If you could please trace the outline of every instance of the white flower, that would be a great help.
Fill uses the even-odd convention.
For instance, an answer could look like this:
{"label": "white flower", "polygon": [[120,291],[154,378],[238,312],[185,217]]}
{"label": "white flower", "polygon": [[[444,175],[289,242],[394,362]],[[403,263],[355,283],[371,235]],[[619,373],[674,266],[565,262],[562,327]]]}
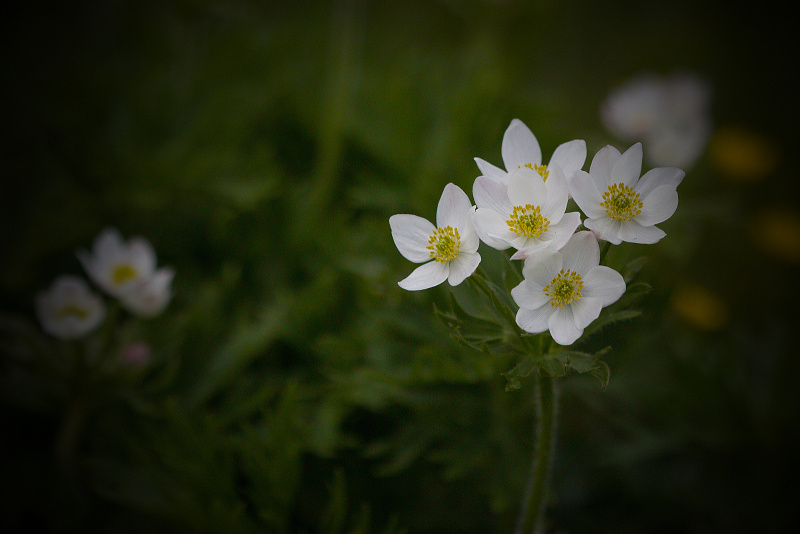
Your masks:
{"label": "white flower", "polygon": [[675,74],[668,77],[660,77],[650,74],[644,74],[636,77],[612,92],[601,107],[601,115],[606,128],[620,139],[631,142],[643,141],[646,148],[645,156],[653,165],[686,167],[693,164],[707,145],[712,129],[709,103],[711,91],[707,82],[690,74]]}
{"label": "white flower", "polygon": [[554,340],[560,345],[569,345],[576,341],[590,323],[598,317],[602,308],[616,302],[625,291],[625,282],[619,273],[608,267],[599,265],[599,246],[592,232],[583,231],[575,234],[560,251],[549,250],[525,260],[523,271],[524,280],[511,291],[513,299],[520,307],[516,316],[516,322],[524,330],[531,333],[539,333],[549,330]]}
{"label": "white flower", "polygon": [[520,119],[513,119],[504,134],[501,149],[502,158],[506,169],[505,171],[479,158],[474,158],[477,165],[483,175],[497,182],[508,185],[511,173],[520,167],[527,167],[536,171],[546,180],[549,169],[555,166],[559,167],[567,179],[573,172],[583,167],[587,154],[585,140],[573,140],[562,144],[557,147],[547,165],[542,165],[542,154],[540,146],[536,138],[529,128]]}
{"label": "white flower", "polygon": [[121,302],[126,309],[139,316],[152,317],[159,314],[165,309],[171,298],[171,283],[175,273],[171,268],[161,268],[148,278],[141,280],[120,296]]}
{"label": "white flower", "polygon": [[63,275],[56,278],[48,290],[38,293],[35,302],[37,315],[45,332],[62,339],[75,339],[83,336],[100,325],[105,317],[105,306],[101,298],[90,290],[88,284],[81,278],[70,275]]}
{"label": "white flower", "polygon": [[427,220],[418,216],[406,214],[393,215],[389,220],[393,239],[400,253],[411,262],[420,263],[432,260],[417,268],[406,278],[398,283],[405,290],[422,290],[438,285],[446,279],[455,287],[474,272],[481,259],[477,252],[479,239],[472,226],[471,217],[474,209],[467,195],[456,185],[449,183],[445,187],[437,208],[436,227]]}
{"label": "white flower", "polygon": [[521,259],[548,246],[559,249],[565,244],[580,224],[580,213],[574,212],[565,214],[568,201],[569,189],[561,169],[557,166],[550,169],[546,181],[536,172],[527,167],[521,167],[508,174],[509,178],[507,186],[483,176],[475,180],[473,193],[477,206],[473,221],[476,232],[482,241],[493,248],[503,250],[512,247],[518,250],[511,259]]}
{"label": "white flower", "polygon": [[156,270],[156,255],[150,243],[142,237],[133,237],[126,243],[117,230],[110,228],[104,230],[94,241],[91,254],[84,250],[77,251],[77,255],[91,279],[108,294],[118,298],[125,307],[135,314],[150,316],[160,312],[166,305],[171,297],[170,286],[174,273],[171,269],[165,268]]}
{"label": "white flower", "polygon": [[669,167],[661,167],[650,170],[640,178],[642,159],[642,143],[636,143],[623,154],[611,146],[604,147],[594,156],[589,173],[577,170],[570,183],[572,197],[587,217],[584,225],[595,232],[599,238],[618,245],[621,241],[648,244],[655,243],[665,236],[665,232],[654,226],[672,216],[678,205],[677,187],[681,182],[685,174],[681,169]]}

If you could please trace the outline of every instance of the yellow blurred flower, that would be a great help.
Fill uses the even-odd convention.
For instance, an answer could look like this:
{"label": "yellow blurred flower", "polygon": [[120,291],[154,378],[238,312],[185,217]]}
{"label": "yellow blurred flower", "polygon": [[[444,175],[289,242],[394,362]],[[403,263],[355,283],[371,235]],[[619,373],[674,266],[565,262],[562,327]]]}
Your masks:
{"label": "yellow blurred flower", "polygon": [[754,216],[749,223],[750,235],[754,242],[771,255],[786,261],[795,262],[800,262],[800,213],[786,208],[771,208],[763,211]]}
{"label": "yellow blurred flower", "polygon": [[723,178],[737,182],[751,182],[763,179],[775,169],[778,159],[778,148],[766,138],[761,135],[738,126],[726,126],[718,129],[714,134],[710,143],[708,152],[711,163]]}
{"label": "yellow blurred flower", "polygon": [[676,313],[684,320],[696,328],[709,331],[717,330],[723,327],[728,321],[729,313],[727,304],[713,292],[706,287],[696,284],[687,284],[677,288],[672,295],[671,306]]}

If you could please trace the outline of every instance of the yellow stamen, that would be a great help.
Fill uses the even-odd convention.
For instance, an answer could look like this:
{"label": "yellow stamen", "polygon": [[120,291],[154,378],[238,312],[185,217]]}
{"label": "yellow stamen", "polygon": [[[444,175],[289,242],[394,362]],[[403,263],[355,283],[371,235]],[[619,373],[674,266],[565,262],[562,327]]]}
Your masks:
{"label": "yellow stamen", "polygon": [[460,237],[457,229],[450,226],[442,228],[438,228],[434,230],[429,240],[429,244],[426,248],[430,251],[430,257],[435,259],[438,262],[444,262],[453,260],[458,256],[460,249]]}
{"label": "yellow stamen", "polygon": [[61,308],[56,314],[56,318],[63,319],[69,316],[74,316],[80,319],[86,319],[89,315],[87,311],[75,305],[69,304]]}
{"label": "yellow stamen", "polygon": [[562,308],[566,305],[570,304],[574,301],[580,300],[582,296],[580,292],[584,285],[580,275],[570,269],[564,270],[562,268],[549,284],[543,288],[544,293],[551,298],[550,305],[554,307]]}
{"label": "yellow stamen", "polygon": [[[531,163],[528,163],[523,166],[535,171],[542,177],[545,182],[549,176],[549,172],[545,164],[539,165]],[[519,169],[522,166],[518,166]]]}
{"label": "yellow stamen", "polygon": [[613,219],[621,221],[630,221],[640,214],[643,206],[639,193],[624,184],[619,183],[609,186],[606,192],[602,194],[603,200],[602,205],[605,209],[607,214]]}
{"label": "yellow stamen", "polygon": [[120,264],[115,267],[112,272],[112,280],[115,284],[119,285],[129,281],[135,279],[139,276],[137,272],[133,267],[128,264]]}
{"label": "yellow stamen", "polygon": [[518,235],[522,236],[539,238],[547,229],[549,225],[549,220],[541,215],[540,207],[527,204],[524,206],[515,206],[506,223],[512,231]]}

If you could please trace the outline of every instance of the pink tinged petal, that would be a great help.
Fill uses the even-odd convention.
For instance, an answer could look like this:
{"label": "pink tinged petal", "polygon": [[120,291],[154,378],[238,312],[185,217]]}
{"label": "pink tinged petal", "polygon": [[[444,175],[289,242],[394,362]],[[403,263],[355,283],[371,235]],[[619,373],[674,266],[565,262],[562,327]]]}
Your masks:
{"label": "pink tinged petal", "polygon": [[619,230],[619,238],[623,241],[642,244],[654,244],[664,237],[666,233],[655,226],[642,226],[634,220],[629,222],[622,223]]}
{"label": "pink tinged petal", "polygon": [[571,306],[566,306],[562,308],[555,308],[548,321],[550,333],[556,343],[563,345],[569,345],[575,342],[583,333],[583,328],[578,328],[575,323],[575,318]]}
{"label": "pink tinged petal", "polygon": [[523,277],[540,287],[544,287],[551,283],[563,266],[563,259],[560,253],[552,249],[548,248],[540,253],[525,260],[523,271]]}
{"label": "pink tinged petal", "polygon": [[416,215],[404,214],[390,216],[389,222],[393,239],[400,253],[407,259],[416,263],[420,263],[430,259],[430,251],[426,248],[435,229],[434,225],[425,219]]}
{"label": "pink tinged petal", "polygon": [[676,211],[678,204],[678,195],[676,190],[670,185],[664,185],[653,190],[646,196],[642,199],[643,205],[641,212],[634,220],[644,226],[651,226],[663,222],[672,216]]}
{"label": "pink tinged petal", "polygon": [[448,281],[452,287],[459,284],[476,270],[481,260],[479,253],[460,253],[456,258],[449,262],[449,270]]}
{"label": "pink tinged petal", "polygon": [[402,288],[411,291],[422,290],[430,288],[440,284],[449,277],[449,262],[444,263],[435,261],[431,261],[418,267],[407,277],[397,284]]}
{"label": "pink tinged petal", "polygon": [[583,276],[591,269],[599,264],[600,255],[598,242],[593,233],[588,231],[582,231],[574,234],[560,252],[562,253],[564,268],[568,268]]}
{"label": "pink tinged petal", "polygon": [[445,187],[437,207],[436,221],[439,228],[450,226],[458,229],[470,220],[472,204],[466,193],[461,188],[449,182]]}
{"label": "pink tinged petal", "polygon": [[552,299],[544,293],[543,288],[544,287],[529,279],[526,279],[510,291],[511,295],[516,304],[521,308],[532,310],[542,307]]}
{"label": "pink tinged petal", "polygon": [[498,213],[503,216],[509,215],[514,208],[509,201],[507,191],[507,186],[482,176],[477,178],[473,185],[473,194],[476,204],[479,209],[490,209]]}
{"label": "pink tinged petal", "polygon": [[685,175],[684,171],[680,169],[672,167],[658,167],[647,172],[640,178],[634,189],[639,193],[642,198],[646,197],[652,190],[662,186],[669,186],[675,189],[682,181]]}
{"label": "pink tinged petal", "polygon": [[585,296],[577,300],[573,301],[570,305],[573,314],[573,318],[575,326],[582,331],[593,321],[598,318],[603,306],[599,298],[592,298]]}
{"label": "pink tinged petal", "polygon": [[508,180],[507,172],[491,164],[480,158],[476,157],[474,159],[483,176],[499,183],[506,184]]}
{"label": "pink tinged petal", "polygon": [[466,223],[462,226],[458,227],[459,234],[461,239],[460,252],[465,253],[469,253],[476,252],[478,248],[480,240],[474,228],[472,221],[472,216],[474,213],[475,209],[471,207],[470,216]]}
{"label": "pink tinged petal", "polygon": [[613,219],[604,214],[603,217],[595,219],[588,219],[584,221],[583,225],[593,231],[599,239],[602,239],[616,245],[621,243],[620,233],[622,225],[622,222]]}
{"label": "pink tinged petal", "polygon": [[545,235],[548,241],[550,246],[556,250],[562,249],[576,231],[581,222],[580,214],[576,212],[571,212],[565,214],[557,224],[549,226]]}
{"label": "pink tinged petal", "polygon": [[566,178],[560,168],[556,167],[551,170],[548,178],[545,184],[547,191],[547,195],[545,200],[541,206],[542,215],[548,219],[551,224],[558,223],[565,212],[569,198],[569,190]]}
{"label": "pink tinged petal", "polygon": [[559,145],[554,152],[547,167],[558,166],[562,170],[565,176],[569,176],[573,172],[582,168],[585,162],[587,154],[586,144],[584,140],[577,140],[577,139]]}
{"label": "pink tinged petal", "polygon": [[510,242],[497,234],[508,237],[512,236],[516,238],[516,234],[510,231],[504,218],[498,213],[490,209],[484,208],[478,208],[474,214],[472,220],[475,231],[481,240],[489,246],[498,250],[504,250],[510,247]]}
{"label": "pink tinged petal", "polygon": [[544,181],[538,172],[532,170],[526,167],[524,167],[511,173],[508,186],[508,198],[510,203],[514,206],[525,206],[527,203],[535,206],[541,206],[546,202],[548,191]]}
{"label": "pink tinged petal", "polygon": [[606,266],[597,266],[587,272],[583,278],[584,286],[581,292],[584,297],[594,299],[598,299],[604,307],[616,302],[624,293],[626,289],[626,285],[621,274],[614,270]]}
{"label": "pink tinged petal", "polygon": [[538,141],[532,132],[523,122],[518,119],[513,119],[511,122],[504,135],[501,148],[502,157],[507,171],[510,172],[527,164],[541,164],[541,150]]}
{"label": "pink tinged petal", "polygon": [[615,163],[611,171],[610,180],[609,185],[616,183],[621,183],[631,187],[635,186],[639,178],[641,173],[643,153],[641,143],[636,143],[623,153]]}
{"label": "pink tinged petal", "polygon": [[601,204],[602,197],[593,178],[593,176],[583,171],[578,171],[572,175],[570,186],[570,191],[573,198],[579,207],[587,217],[594,219],[602,217],[606,215],[605,210]]}
{"label": "pink tinged petal", "polygon": [[518,250],[508,259],[513,260],[524,260],[531,256],[530,255],[529,251],[522,249],[523,250]]}
{"label": "pink tinged petal", "polygon": [[540,333],[548,330],[549,319],[553,314],[553,310],[558,309],[549,305],[545,305],[535,309],[531,310],[523,308],[519,309],[516,315],[516,322],[518,326],[527,332],[532,333]]}
{"label": "pink tinged petal", "polygon": [[595,182],[596,187],[600,191],[605,191],[612,182],[610,181],[612,168],[621,155],[619,151],[610,145],[607,146],[597,152],[592,161],[589,172]]}

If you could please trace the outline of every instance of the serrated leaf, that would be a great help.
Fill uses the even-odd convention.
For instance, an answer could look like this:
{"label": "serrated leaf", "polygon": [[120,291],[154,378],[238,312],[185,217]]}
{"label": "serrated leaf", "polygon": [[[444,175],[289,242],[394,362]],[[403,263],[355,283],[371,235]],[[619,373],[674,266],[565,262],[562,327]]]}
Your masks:
{"label": "serrated leaf", "polygon": [[610,379],[610,369],[608,365],[602,360],[598,360],[596,368],[591,371],[591,374],[600,380],[603,389],[606,389]]}
{"label": "serrated leaf", "polygon": [[632,260],[626,264],[622,271],[623,278],[626,284],[632,281],[644,266],[648,260],[647,256],[642,256]]}
{"label": "serrated leaf", "polygon": [[513,368],[502,375],[507,379],[506,391],[515,390],[521,388],[521,379],[529,376],[537,366],[535,357],[532,355],[527,355]]}
{"label": "serrated leaf", "polygon": [[598,319],[593,322],[585,329],[583,337],[585,337],[596,332],[602,328],[611,324],[622,321],[631,319],[641,315],[642,312],[638,310],[619,310],[621,311],[612,312],[605,315],[601,315]]}

